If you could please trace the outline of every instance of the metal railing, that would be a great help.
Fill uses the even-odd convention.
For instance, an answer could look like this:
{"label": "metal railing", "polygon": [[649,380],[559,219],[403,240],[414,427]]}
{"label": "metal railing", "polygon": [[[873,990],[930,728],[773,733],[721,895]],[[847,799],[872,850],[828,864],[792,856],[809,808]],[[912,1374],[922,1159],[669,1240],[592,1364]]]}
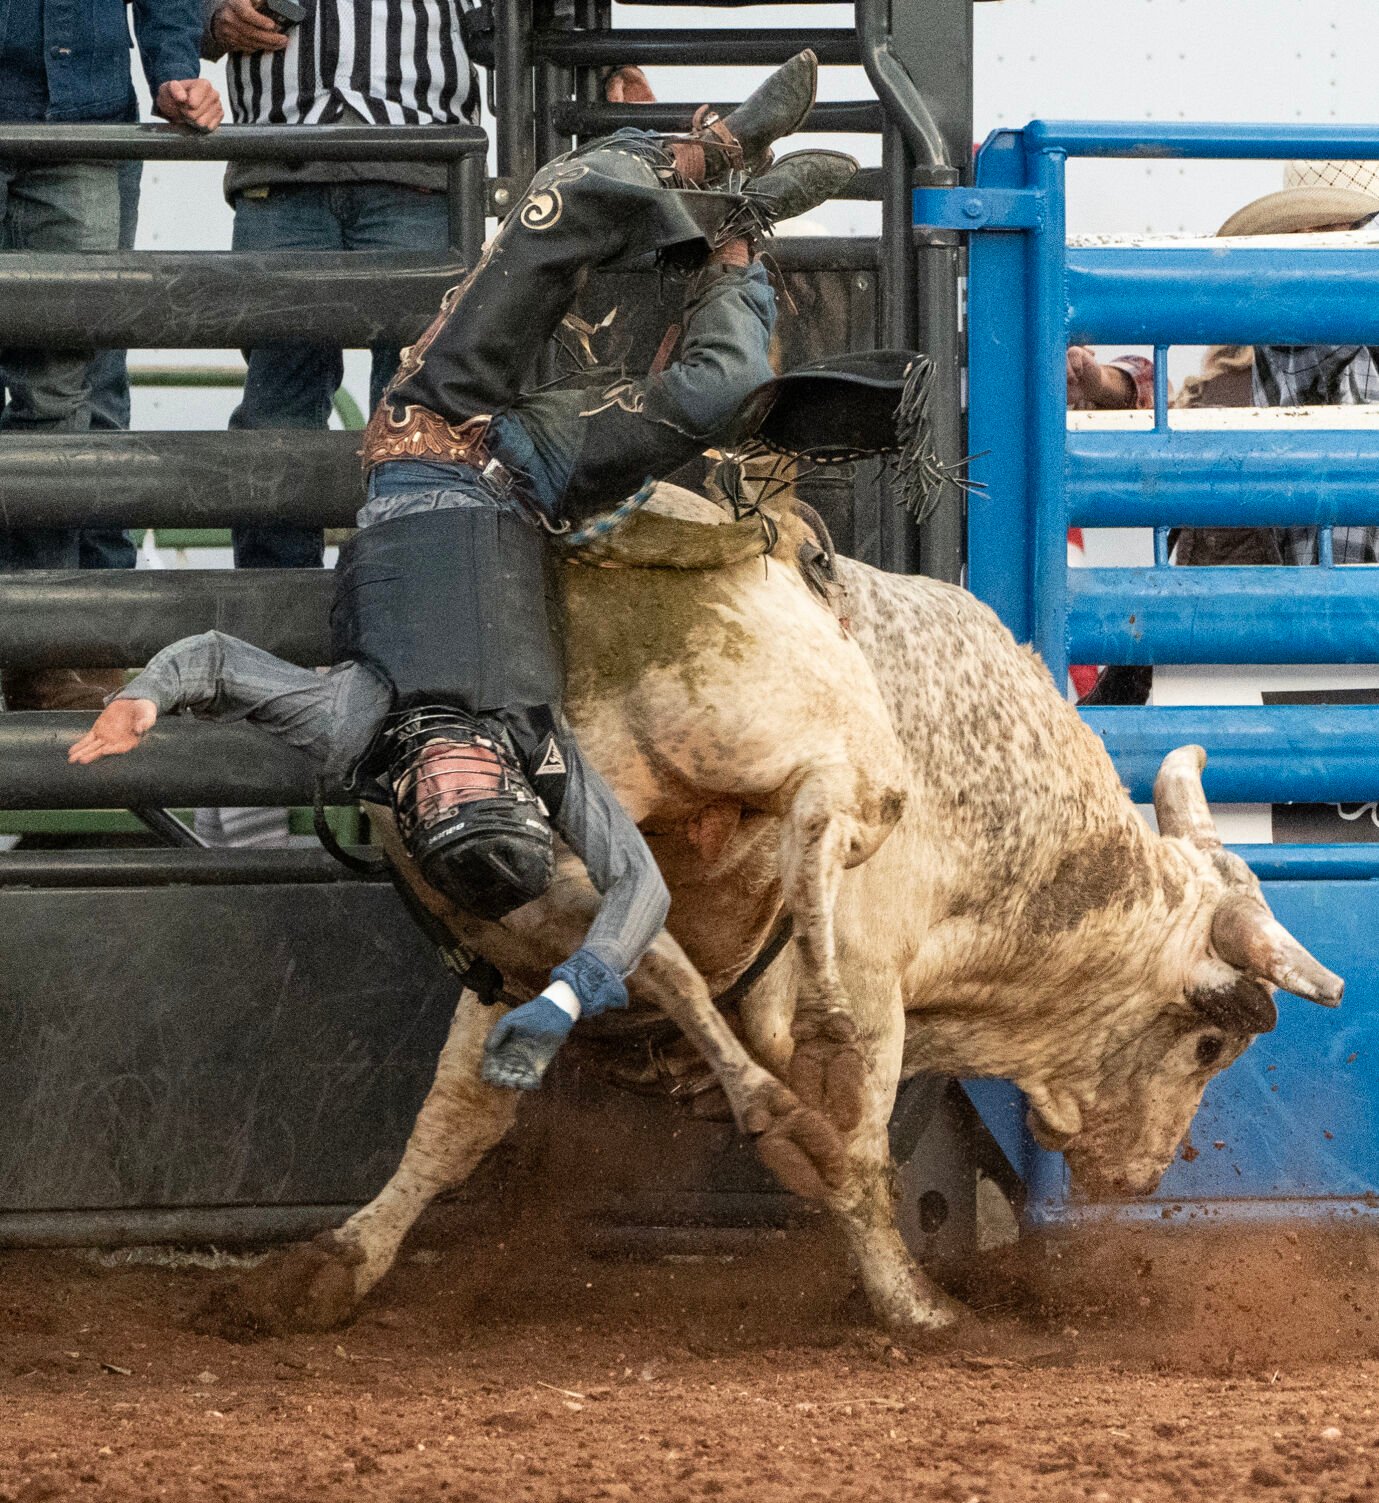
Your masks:
{"label": "metal railing", "polygon": [[473,126],[225,126],[205,134],[175,126],[142,124],[96,125],[43,122],[38,124],[0,124],[0,159],[24,162],[151,160],[190,162],[318,161],[337,162],[399,161],[434,164],[446,167],[451,247],[470,260],[478,256],[483,240],[483,181],[488,142],[485,132]]}
{"label": "metal railing", "polygon": [[[475,127],[227,127],[206,136],[167,126],[56,126],[0,125],[0,157],[23,161],[121,160],[208,161],[295,160],[427,162],[446,167],[450,251],[375,253],[120,252],[94,257],[16,253],[0,256],[0,321],[8,345],[59,348],[182,346],[235,347],[294,336],[339,344],[407,343],[425,327],[444,293],[482,251],[487,136]],[[6,435],[0,445],[0,480],[8,526],[218,527],[288,520],[326,527],[351,524],[360,497],[355,434],[265,431]],[[328,660],[325,625],[330,579],[321,571],[27,571],[0,575],[0,666],[138,666],[169,640],[217,624],[309,664]],[[60,754],[84,719],[41,712],[0,715],[0,808],[43,809],[311,801],[311,782],[300,756],[252,732],[236,741],[233,728],[172,727],[139,768],[95,767],[76,780]],[[175,379],[204,379],[178,370]]]}
{"label": "metal railing", "polygon": [[[1021,639],[1031,640],[1060,684],[1071,661],[1140,664],[1379,663],[1379,571],[1331,566],[1328,529],[1335,523],[1379,524],[1379,432],[1347,429],[1339,410],[1332,429],[1277,422],[1250,427],[1169,426],[1166,357],[1169,345],[1363,343],[1379,340],[1379,249],[1346,249],[1294,240],[1289,245],[1068,245],[1065,231],[1066,163],[1071,157],[1368,158],[1379,156],[1379,128],[1037,122],[1023,131],[996,132],[979,155],[976,188],[947,196],[919,193],[918,216],[929,223],[980,223],[971,248],[970,323],[972,475],[983,487],[969,499],[969,583]],[[1171,747],[1197,741],[1209,751],[1204,785],[1213,802],[1363,802],[1379,796],[1379,706],[1347,704],[1202,707],[1122,707],[1084,710],[1137,799],[1147,802],[1160,759]],[[1156,377],[1152,427],[1086,430],[1069,427],[1064,356],[1069,343],[1153,345]],[[1169,567],[1167,530],[1182,526],[1316,526],[1322,540],[1318,567]],[[1072,569],[1065,539],[1070,525],[1152,527],[1156,542],[1153,567]],[[1379,875],[1379,846],[1356,853],[1275,846],[1267,858],[1274,874],[1342,857],[1348,874]]]}

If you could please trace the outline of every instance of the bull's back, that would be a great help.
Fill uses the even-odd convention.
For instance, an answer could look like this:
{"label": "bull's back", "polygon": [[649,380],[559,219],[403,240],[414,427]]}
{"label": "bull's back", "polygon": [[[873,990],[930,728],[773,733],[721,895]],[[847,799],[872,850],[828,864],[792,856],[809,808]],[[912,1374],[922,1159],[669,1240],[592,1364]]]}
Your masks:
{"label": "bull's back", "polygon": [[1104,748],[1055,686],[1040,658],[1016,642],[992,611],[964,589],[930,579],[886,573],[850,560],[841,560],[853,630],[876,679],[908,761],[912,792],[906,823],[921,822],[933,838],[960,838],[1009,860],[1056,829],[1124,818],[1126,798]]}
{"label": "bull's back", "polygon": [[694,795],[736,796],[749,805],[764,807],[811,761],[821,758],[900,764],[889,713],[858,643],[806,584],[792,560],[756,558],[715,569],[566,567],[563,578],[567,634],[567,688],[570,717],[596,764],[614,766],[614,784],[623,792],[617,770],[638,766],[643,780]]}

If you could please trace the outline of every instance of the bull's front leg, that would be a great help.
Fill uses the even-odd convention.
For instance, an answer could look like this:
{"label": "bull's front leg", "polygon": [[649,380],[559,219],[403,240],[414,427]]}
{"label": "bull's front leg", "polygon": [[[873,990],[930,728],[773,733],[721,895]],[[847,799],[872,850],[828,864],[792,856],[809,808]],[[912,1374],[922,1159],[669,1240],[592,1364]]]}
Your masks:
{"label": "bull's front leg", "polygon": [[515,1092],[486,1085],[479,1076],[483,1047],[497,1012],[465,991],[460,1000],[438,1062],[435,1078],[420,1110],[400,1164],[378,1195],[338,1228],[321,1234],[311,1242],[284,1247],[239,1281],[207,1314],[226,1333],[327,1329],[349,1320],[365,1295],[388,1272],[407,1233],[436,1196],[462,1183],[513,1125],[517,1099]]}
{"label": "bull's front leg", "polygon": [[892,830],[905,805],[898,777],[844,763],[810,769],[796,790],[782,828],[780,861],[784,904],[792,916],[801,965],[791,1030],[794,1046],[788,1079],[803,1101],[825,1113],[845,1134],[859,1127],[866,1109],[866,1067],[857,1021],[840,976],[834,914],[843,871],[869,858]]}
{"label": "bull's front leg", "polygon": [[953,1327],[965,1314],[964,1307],[941,1290],[918,1266],[899,1233],[894,1214],[893,1177],[888,1130],[899,1080],[904,1040],[904,1016],[897,978],[859,972],[848,966],[848,980],[859,1023],[859,1039],[864,1065],[861,1118],[847,1140],[847,1165],[844,1183],[827,1204],[839,1221],[870,1306],[883,1325],[898,1333],[932,1334]]}

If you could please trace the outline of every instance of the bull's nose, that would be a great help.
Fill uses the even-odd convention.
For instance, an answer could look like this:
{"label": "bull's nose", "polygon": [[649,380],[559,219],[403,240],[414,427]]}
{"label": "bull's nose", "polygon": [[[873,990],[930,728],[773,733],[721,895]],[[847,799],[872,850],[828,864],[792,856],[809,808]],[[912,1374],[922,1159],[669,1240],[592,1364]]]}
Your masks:
{"label": "bull's nose", "polygon": [[1128,1198],[1142,1198],[1151,1194],[1157,1187],[1162,1175],[1158,1170],[1136,1175],[1126,1175],[1119,1177],[1114,1181],[1115,1193]]}
{"label": "bull's nose", "polygon": [[1109,1173],[1084,1167],[1081,1171],[1074,1167],[1073,1178],[1076,1189],[1089,1200],[1095,1202],[1122,1199],[1144,1198],[1157,1188],[1163,1172],[1156,1170],[1135,1172],[1125,1171]]}

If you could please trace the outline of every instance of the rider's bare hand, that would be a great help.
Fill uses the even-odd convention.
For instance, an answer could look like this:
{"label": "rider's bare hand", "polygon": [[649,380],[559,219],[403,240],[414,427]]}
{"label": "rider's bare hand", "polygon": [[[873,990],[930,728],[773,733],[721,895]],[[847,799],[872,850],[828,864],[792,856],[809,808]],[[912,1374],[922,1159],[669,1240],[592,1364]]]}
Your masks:
{"label": "rider's bare hand", "polygon": [[67,758],[70,764],[87,765],[109,755],[123,754],[135,749],[157,720],[158,710],[155,702],[145,699],[115,699],[103,710],[90,729],[70,747]]}
{"label": "rider's bare hand", "polygon": [[610,103],[642,104],[656,102],[656,96],[640,67],[633,65],[625,65],[615,70],[607,79],[604,86],[604,99]]}

